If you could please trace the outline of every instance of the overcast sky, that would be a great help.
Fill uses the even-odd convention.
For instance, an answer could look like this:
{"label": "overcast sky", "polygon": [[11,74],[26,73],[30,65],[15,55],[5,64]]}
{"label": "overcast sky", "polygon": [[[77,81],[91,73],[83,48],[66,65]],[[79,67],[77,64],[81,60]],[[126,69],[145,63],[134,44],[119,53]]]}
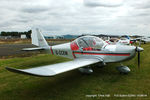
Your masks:
{"label": "overcast sky", "polygon": [[57,35],[66,34],[75,34],[90,33],[97,34],[95,33],[116,34],[129,34],[133,35],[135,34],[150,35],[150,0],[0,0],[0,31],[27,31],[30,29],[35,28],[39,28],[43,31],[45,35],[49,33],[52,33]]}

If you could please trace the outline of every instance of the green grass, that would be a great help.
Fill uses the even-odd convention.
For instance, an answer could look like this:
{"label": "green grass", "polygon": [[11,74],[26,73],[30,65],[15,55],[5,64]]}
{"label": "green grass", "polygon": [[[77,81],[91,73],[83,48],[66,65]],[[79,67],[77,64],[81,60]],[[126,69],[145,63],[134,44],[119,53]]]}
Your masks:
{"label": "green grass", "polygon": [[[80,100],[109,99],[114,100],[121,99],[134,99],[138,100],[145,99],[150,99],[150,48],[150,44],[144,44],[146,45],[142,45],[145,51],[141,53],[141,66],[140,71],[137,67],[137,57],[129,61],[123,63],[123,64],[128,66],[131,68],[131,72],[127,75],[120,75],[116,70],[116,66],[120,65],[116,63],[109,64],[103,68],[99,68],[95,67],[93,68],[94,72],[90,75],[84,75],[79,72],[76,70],[60,74],[54,77],[38,77],[22,75],[10,72],[5,69],[5,66],[13,67],[18,68],[27,68],[50,64],[56,63],[64,61],[68,61],[69,60],[64,58],[45,54],[41,54],[36,56],[21,58],[1,59],[0,62],[0,100]],[[114,97],[113,94],[136,94],[134,95],[141,94],[145,94],[148,96],[144,98],[138,98],[134,97],[130,98],[129,97],[123,98]],[[88,95],[96,95],[99,94],[103,95],[108,94],[112,97],[106,98],[108,97],[85,97]]]}

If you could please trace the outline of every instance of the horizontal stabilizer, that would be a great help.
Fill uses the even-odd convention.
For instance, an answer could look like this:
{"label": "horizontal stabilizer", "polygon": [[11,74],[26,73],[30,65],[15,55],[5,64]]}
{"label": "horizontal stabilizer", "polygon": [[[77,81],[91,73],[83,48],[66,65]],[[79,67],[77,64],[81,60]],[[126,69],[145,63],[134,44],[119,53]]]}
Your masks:
{"label": "horizontal stabilizer", "polygon": [[93,64],[100,62],[101,62],[100,60],[95,58],[96,59],[92,58],[94,59],[90,58],[88,59],[86,58],[78,58],[72,61],[65,62],[51,65],[42,66],[28,69],[18,69],[7,67],[5,68],[8,70],[12,72],[31,75],[37,76],[41,76],[45,77],[52,76],[65,72],[76,69],[82,67]]}
{"label": "horizontal stabilizer", "polygon": [[45,50],[45,48],[38,47],[40,48],[25,48],[21,50],[26,51],[30,51],[41,50]]}

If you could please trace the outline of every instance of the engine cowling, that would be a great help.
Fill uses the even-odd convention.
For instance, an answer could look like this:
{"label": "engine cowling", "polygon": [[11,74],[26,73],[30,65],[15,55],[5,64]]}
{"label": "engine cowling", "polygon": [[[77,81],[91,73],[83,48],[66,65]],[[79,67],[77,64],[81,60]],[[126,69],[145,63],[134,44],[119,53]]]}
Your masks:
{"label": "engine cowling", "polygon": [[121,73],[127,74],[128,73],[132,70],[128,69],[130,68],[126,66],[118,66],[116,69]]}
{"label": "engine cowling", "polygon": [[93,70],[91,68],[87,67],[88,68],[84,67],[86,68],[79,68],[79,70],[80,72],[85,74],[89,74],[93,73]]}

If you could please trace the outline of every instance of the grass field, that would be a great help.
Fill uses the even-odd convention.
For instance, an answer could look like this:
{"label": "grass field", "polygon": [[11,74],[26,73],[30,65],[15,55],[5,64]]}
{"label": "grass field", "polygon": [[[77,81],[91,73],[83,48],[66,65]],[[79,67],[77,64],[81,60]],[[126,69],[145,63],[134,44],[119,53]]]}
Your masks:
{"label": "grass field", "polygon": [[[93,67],[94,73],[90,75],[84,75],[82,74],[77,70],[72,71],[57,75],[58,76],[52,77],[37,77],[22,75],[14,73],[8,72],[5,68],[5,66],[13,67],[18,68],[28,68],[43,65],[51,64],[60,62],[69,60],[67,59],[55,56],[45,54],[41,54],[36,56],[20,58],[2,59],[0,61],[0,100],[85,100],[104,99],[115,100],[120,99],[118,100],[128,99],[126,100],[133,99],[139,100],[146,99],[150,99],[150,48],[150,44],[145,44],[141,46],[144,48],[144,52],[141,53],[141,66],[140,71],[137,67],[137,57],[129,61],[123,63],[123,64],[128,66],[131,68],[131,72],[127,75],[121,75],[116,71],[116,67],[120,64],[116,63],[109,64],[103,68],[101,68]],[[126,96],[124,97],[116,97],[113,95],[118,95],[120,94]],[[141,94],[142,94],[147,97],[137,97]],[[136,97],[126,97],[128,96],[126,95],[135,96],[136,94]],[[111,97],[106,97],[109,96]]]}

